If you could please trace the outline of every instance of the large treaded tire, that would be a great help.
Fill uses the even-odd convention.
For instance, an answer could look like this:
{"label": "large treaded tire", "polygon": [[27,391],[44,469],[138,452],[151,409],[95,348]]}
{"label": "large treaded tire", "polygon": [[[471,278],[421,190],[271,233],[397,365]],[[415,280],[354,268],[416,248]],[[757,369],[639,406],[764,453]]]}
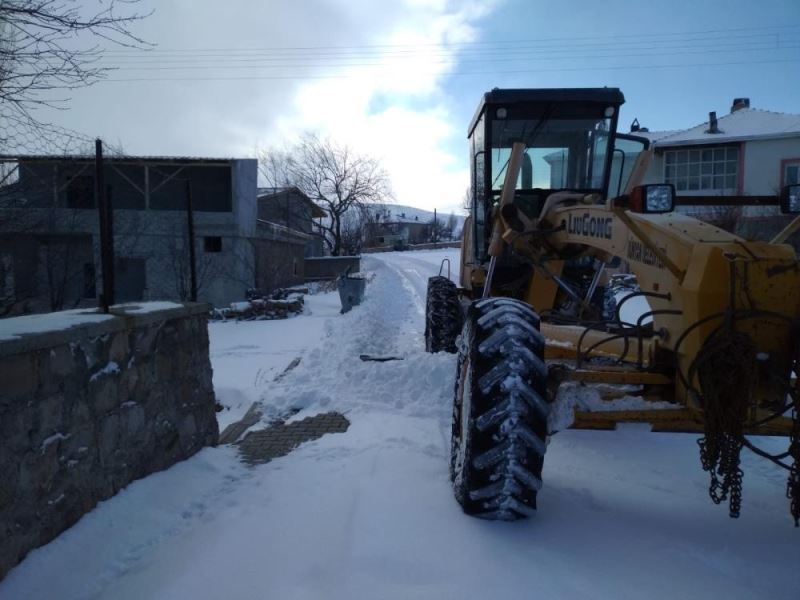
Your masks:
{"label": "large treaded tire", "polygon": [[441,351],[452,353],[457,351],[455,343],[461,329],[463,321],[463,315],[456,285],[446,277],[440,276],[435,276],[428,279],[426,306],[426,322],[425,335],[426,351],[434,353]]}
{"label": "large treaded tire", "polygon": [[539,330],[539,317],[528,304],[508,298],[491,298],[474,302],[469,308],[460,340],[454,400],[451,451],[451,477],[456,498],[466,513],[489,519],[513,520],[530,515],[536,507],[537,493],[542,485],[541,476],[546,443],[549,406],[547,399],[547,368],[543,358],[545,341]]}

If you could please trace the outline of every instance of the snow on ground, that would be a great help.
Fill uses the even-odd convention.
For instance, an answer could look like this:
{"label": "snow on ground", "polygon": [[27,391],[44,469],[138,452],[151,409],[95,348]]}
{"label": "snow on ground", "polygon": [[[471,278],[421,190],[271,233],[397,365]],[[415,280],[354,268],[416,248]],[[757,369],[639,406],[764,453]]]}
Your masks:
{"label": "snow on ground", "polygon": [[[260,360],[247,348],[270,336],[270,327],[305,326],[302,319],[233,325],[240,333],[215,325],[211,328],[215,380],[281,409],[300,408],[305,415],[334,409],[344,412],[353,424],[347,433],[324,436],[271,463],[251,468],[238,463],[232,447],[209,448],[187,461],[135,483],[90,513],[54,542],[34,552],[0,584],[0,599],[57,598],[63,599],[372,598],[482,598],[513,597],[633,599],[796,598],[800,583],[798,534],[788,515],[784,473],[762,460],[745,454],[743,517],[733,521],[707,498],[707,477],[700,469],[695,435],[650,433],[643,426],[626,426],[615,432],[563,431],[549,444],[537,516],[517,523],[487,522],[464,516],[452,496],[448,475],[450,408],[455,364],[453,355],[426,355],[422,343],[425,281],[443,256],[457,257],[457,251],[376,254],[364,259],[364,267],[375,274],[362,306],[345,315],[317,313],[321,334],[298,366],[278,382],[253,390],[249,378],[227,373],[226,348],[247,361],[250,374]],[[302,348],[291,329],[280,337],[291,351],[262,358],[276,372]],[[402,355],[406,360],[383,363],[358,361],[361,353]],[[758,440],[773,452],[786,444],[786,439]]]}
{"label": "snow on ground", "polygon": [[274,379],[296,358],[303,360],[304,355],[321,342],[327,320],[339,314],[341,304],[337,293],[305,295],[305,307],[302,315],[282,320],[240,321],[217,321],[209,323],[210,352],[213,370],[213,382],[217,399],[226,409],[217,414],[221,432],[227,425],[240,419],[252,404],[261,398],[262,394],[271,387]]}

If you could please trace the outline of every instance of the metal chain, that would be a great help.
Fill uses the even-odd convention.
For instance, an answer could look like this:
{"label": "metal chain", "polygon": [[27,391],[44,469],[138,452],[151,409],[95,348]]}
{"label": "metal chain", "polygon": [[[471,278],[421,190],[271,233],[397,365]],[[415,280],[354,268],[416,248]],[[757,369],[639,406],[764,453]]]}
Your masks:
{"label": "metal chain", "polygon": [[698,354],[692,371],[696,370],[702,392],[701,403],[704,409],[705,435],[698,441],[702,468],[710,474],[709,495],[716,505],[728,499],[730,517],[739,518],[741,508],[743,471],[740,467],[740,455],[743,444],[743,426],[751,400],[750,394],[754,377],[755,347],[751,339],[744,333],[724,330],[718,335],[709,339]]}
{"label": "metal chain", "polygon": [[[796,389],[793,395],[793,406],[792,415],[793,425],[790,434],[790,443],[788,451],[793,460],[793,462],[787,482],[787,488],[786,493],[787,497],[790,501],[790,511],[795,523],[795,527],[800,527],[800,389]],[[800,359],[794,363],[794,370],[797,375],[800,375],[798,368],[800,368]],[[796,386],[800,388],[800,382]]]}

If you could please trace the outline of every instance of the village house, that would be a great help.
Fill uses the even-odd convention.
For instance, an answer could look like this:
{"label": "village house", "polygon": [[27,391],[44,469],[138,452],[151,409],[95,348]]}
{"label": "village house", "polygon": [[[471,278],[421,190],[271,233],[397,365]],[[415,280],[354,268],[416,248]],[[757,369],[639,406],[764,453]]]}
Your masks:
{"label": "village house", "polygon": [[[707,121],[688,129],[675,131],[648,131],[635,121],[630,134],[649,138],[656,152],[645,176],[644,183],[669,183],[674,185],[680,210],[713,220],[736,221],[737,232],[749,237],[768,237],[778,231],[787,221],[780,213],[775,200],[785,185],[800,183],[800,115],[751,108],[749,98],[738,98],[733,101],[729,114],[719,116],[711,111]],[[753,203],[773,203],[765,206],[734,206],[716,203],[715,197],[748,196]]]}

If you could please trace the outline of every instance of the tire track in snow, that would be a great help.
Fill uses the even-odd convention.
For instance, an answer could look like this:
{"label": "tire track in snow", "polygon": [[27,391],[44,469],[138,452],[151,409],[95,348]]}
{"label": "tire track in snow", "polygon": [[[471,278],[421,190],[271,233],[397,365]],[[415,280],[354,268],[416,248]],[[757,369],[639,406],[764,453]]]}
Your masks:
{"label": "tire track in snow", "polygon": [[[403,260],[384,260],[381,258],[373,257],[379,262],[398,276],[403,286],[411,295],[418,313],[425,314],[425,298],[427,294],[427,277],[423,277],[416,268],[410,267],[407,268],[402,266]],[[410,276],[408,272],[413,272],[415,276]]]}

